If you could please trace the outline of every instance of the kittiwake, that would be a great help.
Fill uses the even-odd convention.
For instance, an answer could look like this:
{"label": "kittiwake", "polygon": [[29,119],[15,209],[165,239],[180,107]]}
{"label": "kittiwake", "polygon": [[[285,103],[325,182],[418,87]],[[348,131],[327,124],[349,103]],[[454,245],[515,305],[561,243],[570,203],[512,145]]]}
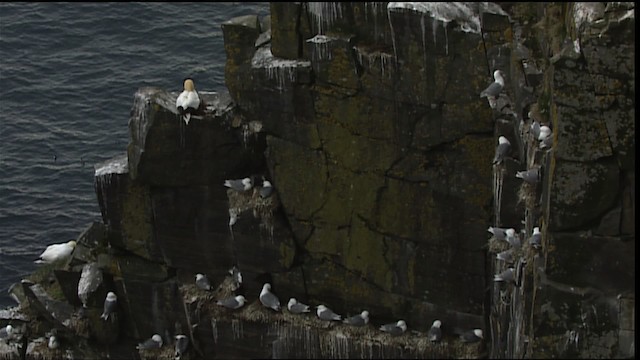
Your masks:
{"label": "kittiwake", "polygon": [[499,274],[494,275],[494,282],[510,282],[515,283],[515,272],[514,268],[511,267],[509,268]]}
{"label": "kittiwake", "polygon": [[233,285],[233,289],[234,291],[239,289],[243,282],[242,275],[238,267],[234,265],[231,269],[227,270],[231,276]]}
{"label": "kittiwake", "polygon": [[505,240],[506,236],[506,232],[507,228],[494,227],[490,226],[487,231],[493,234],[493,238],[494,237],[499,240]]}
{"label": "kittiwake", "polygon": [[386,332],[393,336],[397,336],[402,334],[406,331],[407,327],[405,321],[403,320],[399,320],[399,321],[395,323],[391,323],[380,326],[380,330],[384,332]]}
{"label": "kittiwake", "polygon": [[310,307],[307,305],[303,303],[299,302],[294,298],[290,298],[287,307],[290,312],[294,314],[298,314],[310,312]]}
{"label": "kittiwake", "polygon": [[210,291],[211,289],[211,285],[206,275],[199,273],[197,273],[195,278],[195,282],[198,288],[206,291]]}
{"label": "kittiwake", "polygon": [[531,135],[533,139],[537,140],[540,134],[540,126],[541,126],[538,120],[535,119],[531,116],[533,115],[531,111],[527,114],[531,120],[530,130],[529,130]]}
{"label": "kittiwake", "polygon": [[327,321],[340,321],[341,319],[341,315],[334,313],[332,310],[321,304],[316,307],[317,309],[317,315],[319,319]]}
{"label": "kittiwake", "polygon": [[224,185],[225,186],[237,191],[246,191],[251,189],[253,185],[252,184],[251,178],[247,177],[246,178],[233,180],[229,179],[225,180]]}
{"label": "kittiwake", "polygon": [[246,300],[244,296],[242,295],[236,295],[238,296],[217,300],[216,304],[233,310],[241,308],[245,304]]}
{"label": "kittiwake", "polygon": [[64,260],[70,256],[74,249],[76,245],[76,241],[71,240],[65,243],[55,244],[49,245],[39,257],[40,258],[34,262],[36,263],[52,263]]}
{"label": "kittiwake", "polygon": [[176,102],[176,107],[178,111],[187,125],[188,125],[192,113],[196,112],[200,106],[200,99],[198,94],[195,88],[193,80],[189,78],[184,80],[184,89],[182,93],[177,97]]}
{"label": "kittiwake", "polygon": [[59,342],[56,336],[57,335],[51,335],[49,338],[48,343],[47,345],[49,349],[57,349],[59,346]]}
{"label": "kittiwake", "polygon": [[187,337],[187,336],[180,334],[175,336],[175,359],[178,360],[180,359],[182,355],[184,355],[188,347],[189,341]]}
{"label": "kittiwake", "polygon": [[494,80],[491,84],[480,93],[480,97],[487,97],[491,108],[495,108],[497,104],[496,99],[498,97],[505,85],[502,70],[495,70],[493,74]]}
{"label": "kittiwake", "polygon": [[480,329],[476,329],[461,333],[460,338],[463,342],[468,343],[472,343],[481,341],[483,338],[483,331]]}
{"label": "kittiwake", "polygon": [[343,320],[344,323],[351,325],[360,327],[361,326],[367,325],[369,322],[369,312],[365,310],[358,314],[350,317]]}
{"label": "kittiwake", "polygon": [[270,308],[276,311],[280,311],[280,303],[278,298],[270,291],[271,287],[270,283],[265,283],[259,297],[259,299],[263,306]]}
{"label": "kittiwake", "polygon": [[162,347],[163,343],[162,337],[158,334],[154,334],[152,337],[137,345],[135,349],[157,349]]}
{"label": "kittiwake", "polygon": [[1,328],[0,329],[0,339],[7,340],[7,339],[11,339],[13,336],[13,332],[14,328],[9,324],[5,326],[7,327]]}
{"label": "kittiwake", "polygon": [[496,254],[496,259],[506,262],[508,264],[512,264],[514,261],[514,249],[512,248],[507,250],[506,250]]}
{"label": "kittiwake", "polygon": [[542,236],[539,227],[533,227],[533,232],[531,236],[528,241],[529,244],[533,247],[537,249],[541,248]]}
{"label": "kittiwake", "polygon": [[103,312],[101,316],[102,319],[107,320],[112,313],[116,311],[117,303],[117,298],[116,294],[112,292],[108,292],[104,302]]}
{"label": "kittiwake", "polygon": [[509,141],[506,137],[502,136],[500,136],[498,140],[499,143],[495,150],[495,155],[493,160],[493,164],[500,164],[509,153],[511,149],[511,145]]}
{"label": "kittiwake", "polygon": [[539,147],[542,149],[546,148],[550,148],[553,142],[553,138],[551,129],[547,126],[542,125],[540,129],[540,133],[538,137],[539,142]]}
{"label": "kittiwake", "polygon": [[260,190],[260,194],[261,198],[266,198],[270,196],[272,194],[273,188],[272,184],[267,180],[263,180],[262,188]]}
{"label": "kittiwake", "polygon": [[530,184],[535,184],[539,182],[540,178],[540,169],[537,167],[524,171],[517,171],[516,176],[517,178],[521,178],[522,179],[526,182]]}
{"label": "kittiwake", "polygon": [[506,235],[505,239],[512,247],[513,248],[520,248],[521,246],[521,242],[519,234],[515,234],[515,229],[511,228],[506,231]]}
{"label": "kittiwake", "polygon": [[438,342],[440,341],[442,337],[441,322],[440,320],[435,320],[432,324],[432,325],[428,332],[428,339],[433,342]]}

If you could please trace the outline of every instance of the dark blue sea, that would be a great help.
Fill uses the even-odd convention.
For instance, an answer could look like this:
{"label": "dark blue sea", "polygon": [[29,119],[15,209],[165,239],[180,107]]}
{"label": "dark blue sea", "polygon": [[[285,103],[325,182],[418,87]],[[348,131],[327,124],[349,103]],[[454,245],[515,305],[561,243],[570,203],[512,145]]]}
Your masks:
{"label": "dark blue sea", "polygon": [[172,91],[181,91],[184,77],[192,76],[198,90],[219,91],[224,89],[224,67],[226,59],[221,28],[223,22],[237,16],[253,14],[264,16],[269,14],[269,3],[33,3],[0,3],[0,308],[16,305],[7,294],[8,287],[36,269],[33,262],[48,244],[73,240],[93,221],[100,221],[100,213],[93,185],[94,164],[125,153],[129,138],[127,125],[135,91],[142,86],[157,86]]}

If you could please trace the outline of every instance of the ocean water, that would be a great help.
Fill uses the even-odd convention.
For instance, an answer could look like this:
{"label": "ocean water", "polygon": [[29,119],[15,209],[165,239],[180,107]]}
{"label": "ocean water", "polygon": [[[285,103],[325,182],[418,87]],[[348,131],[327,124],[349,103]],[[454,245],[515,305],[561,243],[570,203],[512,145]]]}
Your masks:
{"label": "ocean water", "polygon": [[15,305],[6,292],[11,285],[36,269],[33,262],[48,244],[73,240],[93,221],[100,221],[100,213],[93,185],[94,164],[125,153],[129,138],[127,125],[135,91],[142,86],[157,86],[172,91],[182,91],[182,79],[192,76],[198,90],[219,91],[224,89],[224,65],[226,60],[221,24],[236,16],[256,14],[262,17],[269,14],[269,3],[21,3],[0,3],[0,308]]}

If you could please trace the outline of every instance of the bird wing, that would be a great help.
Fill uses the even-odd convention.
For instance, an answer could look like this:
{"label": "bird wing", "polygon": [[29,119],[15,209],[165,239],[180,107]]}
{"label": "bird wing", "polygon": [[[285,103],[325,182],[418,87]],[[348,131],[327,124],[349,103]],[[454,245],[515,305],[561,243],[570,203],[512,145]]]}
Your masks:
{"label": "bird wing", "polygon": [[229,298],[218,300],[217,304],[225,307],[234,309],[238,307],[239,304],[235,297],[231,297]]}
{"label": "bird wing", "polygon": [[279,299],[272,293],[268,292],[261,296],[260,295],[260,300],[263,304],[264,305],[271,308],[275,308],[279,309],[280,308],[280,304]]}
{"label": "bird wing", "polygon": [[480,93],[480,97],[484,97],[489,96],[495,97],[501,93],[503,86],[496,82],[493,82],[485,89]]}

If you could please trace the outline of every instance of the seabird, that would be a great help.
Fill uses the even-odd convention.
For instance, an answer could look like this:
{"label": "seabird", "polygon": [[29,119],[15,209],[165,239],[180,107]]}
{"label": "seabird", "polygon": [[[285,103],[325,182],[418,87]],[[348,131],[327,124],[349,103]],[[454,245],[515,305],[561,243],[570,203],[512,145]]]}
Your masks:
{"label": "seabird", "polygon": [[48,348],[51,349],[57,349],[59,346],[59,342],[56,336],[55,335],[51,335],[49,338],[48,343]]}
{"label": "seabird", "polygon": [[506,270],[499,274],[494,275],[494,282],[499,282],[503,281],[504,282],[511,282],[515,283],[515,272],[514,268],[510,268],[512,267],[506,269]]}
{"label": "seabird", "polygon": [[13,329],[12,325],[9,324],[5,326],[7,327],[1,328],[0,329],[0,339],[2,339],[4,340],[12,338],[14,327]]}
{"label": "seabird", "polygon": [[341,319],[341,315],[335,313],[324,305],[321,304],[316,307],[317,309],[317,315],[319,319],[327,321],[340,321]]}
{"label": "seabird", "polygon": [[520,248],[521,246],[520,236],[519,235],[515,233],[515,229],[512,228],[508,229],[507,228],[505,240],[514,248]]}
{"label": "seabird", "polygon": [[496,254],[496,259],[503,261],[507,262],[505,263],[512,264],[514,261],[514,249],[512,248],[507,250],[506,250]]}
{"label": "seabird", "polygon": [[260,194],[261,198],[266,198],[272,195],[273,187],[271,183],[267,180],[263,180],[262,188],[260,190]]}
{"label": "seabird", "polygon": [[251,179],[247,177],[243,179],[231,180],[225,180],[224,185],[225,186],[237,191],[246,191],[251,189],[253,185]]}
{"label": "seabird", "polygon": [[242,275],[239,269],[234,265],[231,269],[228,270],[228,271],[232,278],[233,283],[234,291],[238,289],[239,289],[242,284],[243,278],[242,280]]}
{"label": "seabird", "polygon": [[310,307],[307,305],[299,302],[294,298],[290,298],[287,307],[290,312],[294,314],[298,314],[310,312]]}
{"label": "seabird", "polygon": [[496,69],[493,74],[494,82],[492,83],[480,93],[480,98],[487,97],[491,108],[495,108],[496,104],[496,99],[504,87],[504,80],[502,71]]}
{"label": "seabird", "polygon": [[198,273],[195,278],[195,282],[198,288],[199,288],[206,291],[210,291],[211,289],[211,285],[207,276],[200,273]]}
{"label": "seabird", "polygon": [[542,149],[546,148],[551,146],[553,142],[553,138],[551,129],[547,126],[542,125],[540,129],[540,133],[538,137],[539,142],[540,140],[539,147]]}
{"label": "seabird", "polygon": [[65,243],[55,244],[49,245],[39,257],[40,258],[34,262],[36,263],[51,263],[61,261],[66,259],[70,256],[74,249],[76,245],[76,241],[71,240]]}
{"label": "seabird", "polygon": [[196,90],[192,79],[189,78],[184,80],[184,89],[182,93],[177,97],[176,102],[176,107],[178,111],[187,125],[190,122],[191,114],[198,110],[200,103],[200,99],[198,94]]}
{"label": "seabird", "polygon": [[175,344],[175,359],[178,360],[180,359],[182,355],[186,352],[189,342],[188,338],[184,335],[180,334],[175,336],[176,343]]}
{"label": "seabird", "polygon": [[437,342],[441,340],[442,337],[441,322],[440,320],[435,320],[432,325],[428,332],[428,339],[433,342]]}
{"label": "seabird", "polygon": [[280,311],[280,303],[278,298],[274,294],[270,292],[271,286],[269,283],[265,283],[260,294],[259,299],[263,306],[270,308],[276,311]]}
{"label": "seabird", "polygon": [[537,167],[524,171],[517,171],[516,175],[515,176],[522,179],[526,182],[530,184],[536,184],[540,179],[540,172],[538,167]]}
{"label": "seabird", "polygon": [[540,231],[539,227],[533,227],[533,232],[531,236],[528,241],[529,244],[533,247],[537,249],[541,248],[542,235]]}
{"label": "seabird", "polygon": [[402,334],[406,331],[407,327],[405,322],[404,320],[400,320],[396,323],[391,323],[380,326],[380,330],[381,330],[388,333],[393,336],[397,336]]}
{"label": "seabird", "polygon": [[467,343],[472,343],[480,341],[483,339],[483,333],[481,329],[475,329],[473,330],[467,331],[460,335],[460,339],[464,342]]}
{"label": "seabird", "polygon": [[246,300],[244,296],[242,295],[237,295],[237,296],[224,299],[221,299],[216,302],[216,304],[233,310],[241,308],[245,304]]}
{"label": "seabird", "polygon": [[499,240],[505,240],[506,236],[506,232],[507,228],[494,227],[490,226],[487,231],[493,234],[494,237]]}
{"label": "seabird", "polygon": [[162,337],[158,334],[154,334],[152,337],[137,345],[135,349],[157,349],[162,347],[163,343]]}
{"label": "seabird", "polygon": [[117,298],[116,294],[112,292],[108,292],[108,293],[105,299],[104,304],[103,312],[101,316],[102,319],[107,320],[112,313],[116,311],[117,299]]}
{"label": "seabird", "polygon": [[495,151],[495,155],[493,160],[493,164],[500,164],[508,153],[509,153],[511,149],[511,145],[509,141],[506,137],[502,136],[500,136],[498,140],[499,143]]}
{"label": "seabird", "polygon": [[530,133],[532,137],[532,138],[537,140],[540,134],[540,126],[541,126],[538,120],[534,119],[532,115],[533,115],[531,111],[529,111],[528,115],[529,117],[532,121],[530,127]]}
{"label": "seabird", "polygon": [[351,325],[360,327],[361,326],[367,325],[369,321],[369,312],[365,310],[358,314],[350,317],[343,320],[344,323]]}

